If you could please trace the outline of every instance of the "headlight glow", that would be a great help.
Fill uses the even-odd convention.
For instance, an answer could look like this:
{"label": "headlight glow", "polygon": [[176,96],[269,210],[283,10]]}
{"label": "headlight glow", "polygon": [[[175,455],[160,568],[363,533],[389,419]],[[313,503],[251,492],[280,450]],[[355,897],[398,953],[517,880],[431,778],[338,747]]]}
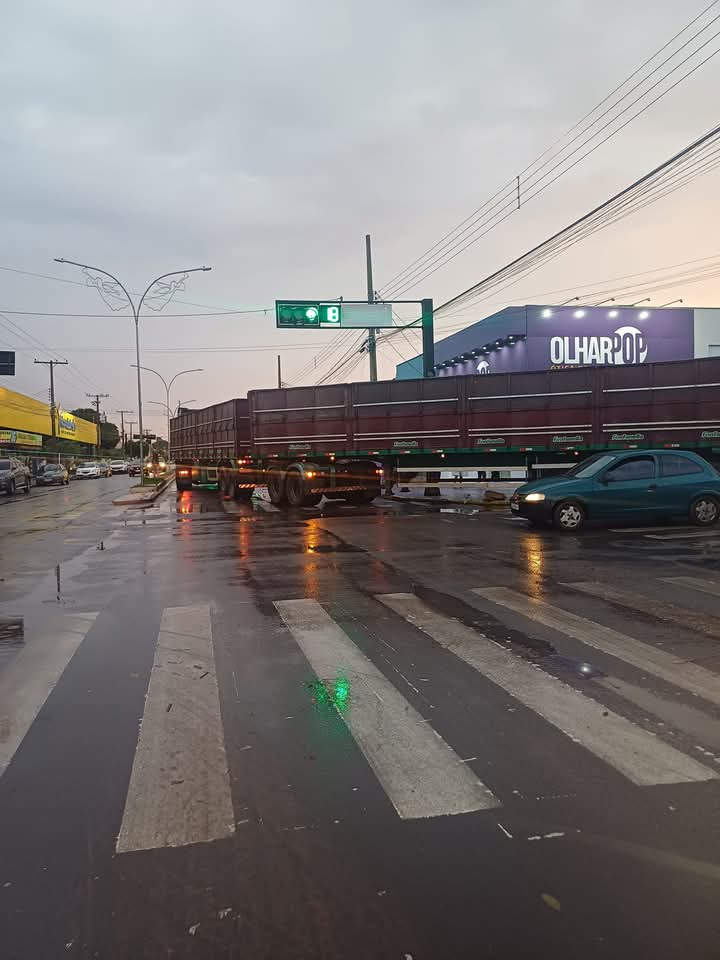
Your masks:
{"label": "headlight glow", "polygon": [[526,502],[539,502],[545,500],[545,493],[532,492],[525,497]]}

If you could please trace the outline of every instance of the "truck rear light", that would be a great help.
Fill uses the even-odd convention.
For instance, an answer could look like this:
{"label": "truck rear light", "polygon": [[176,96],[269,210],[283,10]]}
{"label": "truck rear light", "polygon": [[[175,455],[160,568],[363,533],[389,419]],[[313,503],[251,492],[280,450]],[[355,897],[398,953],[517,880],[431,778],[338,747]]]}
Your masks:
{"label": "truck rear light", "polygon": [[181,468],[177,471],[179,476],[186,476],[190,475],[190,470],[186,468]]}
{"label": "truck rear light", "polygon": [[310,479],[316,476],[315,472],[311,470],[307,470],[305,476]]}
{"label": "truck rear light", "polygon": [[383,469],[381,468],[376,468],[375,471],[376,475],[380,476],[381,475],[383,474]]}

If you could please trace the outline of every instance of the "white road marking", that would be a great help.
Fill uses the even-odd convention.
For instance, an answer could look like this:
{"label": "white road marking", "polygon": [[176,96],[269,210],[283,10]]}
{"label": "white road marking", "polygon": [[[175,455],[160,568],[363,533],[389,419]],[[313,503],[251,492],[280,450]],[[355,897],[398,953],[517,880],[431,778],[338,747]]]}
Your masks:
{"label": "white road marking", "polygon": [[0,675],[0,776],[4,773],[38,714],[97,617],[98,613],[75,613],[57,617],[50,628],[35,635],[22,647]]}
{"label": "white road marking", "polygon": [[699,539],[717,537],[720,535],[717,531],[695,531],[695,532],[663,534],[646,534],[644,538],[663,541],[689,539]]}
{"label": "white road marking", "polygon": [[117,842],[117,853],[165,847],[173,847],[230,837],[235,828],[214,660],[209,607],[204,603],[190,606],[166,608],[163,613],[123,818]]}
{"label": "white road marking", "polygon": [[712,636],[720,638],[720,622],[715,618],[711,618],[682,607],[606,584],[591,581],[589,582],[565,582],[563,586],[651,615],[663,620],[675,622],[687,628],[700,631]]}
{"label": "white road marking", "polygon": [[717,774],[614,712],[510,652],[464,624],[434,611],[412,594],[389,594],[376,597],[381,601],[527,707],[638,785],[700,781],[717,779]]}
{"label": "white road marking", "polygon": [[697,531],[697,527],[693,526],[682,527],[676,524],[671,526],[662,526],[656,525],[641,527],[610,528],[608,532],[617,533],[655,533],[666,530],[673,531]]}
{"label": "white road marking", "polygon": [[393,685],[356,646],[316,600],[310,599],[275,601],[276,608],[319,679],[332,680],[342,674],[351,687],[346,709],[341,715],[400,817],[404,819],[432,817],[495,808],[500,803],[436,732],[422,723],[422,718]]}
{"label": "white road marking", "polygon": [[678,577],[662,578],[663,582],[684,587],[714,596],[720,596],[720,582],[688,576],[680,576]]}
{"label": "white road marking", "polygon": [[649,673],[675,686],[702,697],[712,703],[720,705],[720,676],[696,664],[687,662],[652,645],[637,640],[620,632],[569,612],[538,599],[527,597],[507,588],[475,588],[473,592],[487,599],[625,662],[644,672]]}

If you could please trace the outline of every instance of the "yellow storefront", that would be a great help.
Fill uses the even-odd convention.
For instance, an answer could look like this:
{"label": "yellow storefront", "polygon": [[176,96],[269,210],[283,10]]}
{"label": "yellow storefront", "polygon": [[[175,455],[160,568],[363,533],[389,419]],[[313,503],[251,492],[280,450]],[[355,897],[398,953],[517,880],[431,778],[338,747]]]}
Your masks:
{"label": "yellow storefront", "polygon": [[[37,437],[52,437],[52,431],[50,407],[40,401],[0,386],[0,446],[16,445],[26,447],[39,447]],[[97,429],[95,424],[76,417],[58,408],[58,438],[94,445],[97,441]]]}

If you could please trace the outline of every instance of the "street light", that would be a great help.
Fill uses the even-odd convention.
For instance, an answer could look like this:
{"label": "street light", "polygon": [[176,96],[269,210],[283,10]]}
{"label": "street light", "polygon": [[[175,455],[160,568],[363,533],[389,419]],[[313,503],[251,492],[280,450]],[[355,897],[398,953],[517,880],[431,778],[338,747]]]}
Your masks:
{"label": "street light", "polygon": [[86,264],[61,258],[54,258],[55,262],[78,266],[84,270],[93,271],[109,278],[121,290],[132,310],[135,324],[136,358],[137,376],[138,412],[138,421],[140,440],[140,456],[141,464],[144,463],[142,405],[141,373],[139,335],[139,323],[140,311],[147,296],[155,285],[166,278],[175,276],[184,275],[194,272],[204,272],[211,271],[211,267],[205,266],[183,270],[170,271],[157,277],[149,284],[136,304],[123,284],[113,275],[105,270]]}
{"label": "street light", "polygon": [[[203,368],[193,368],[176,373],[168,383],[162,375],[156,370],[141,365],[138,369],[138,375],[140,370],[144,370],[148,372],[152,372],[160,378],[164,385],[166,390],[166,401],[165,405],[167,414],[167,432],[168,454],[169,456],[170,436],[170,390],[175,380],[182,375],[194,372],[203,372]],[[131,364],[132,367],[136,367],[136,364]]]}
{"label": "street light", "polygon": [[169,414],[171,418],[174,416],[178,416],[180,409],[184,408],[188,404],[196,402],[194,399],[192,400],[180,401],[177,405],[174,414],[170,407],[165,402],[159,401],[148,401],[148,403],[162,406]]}

